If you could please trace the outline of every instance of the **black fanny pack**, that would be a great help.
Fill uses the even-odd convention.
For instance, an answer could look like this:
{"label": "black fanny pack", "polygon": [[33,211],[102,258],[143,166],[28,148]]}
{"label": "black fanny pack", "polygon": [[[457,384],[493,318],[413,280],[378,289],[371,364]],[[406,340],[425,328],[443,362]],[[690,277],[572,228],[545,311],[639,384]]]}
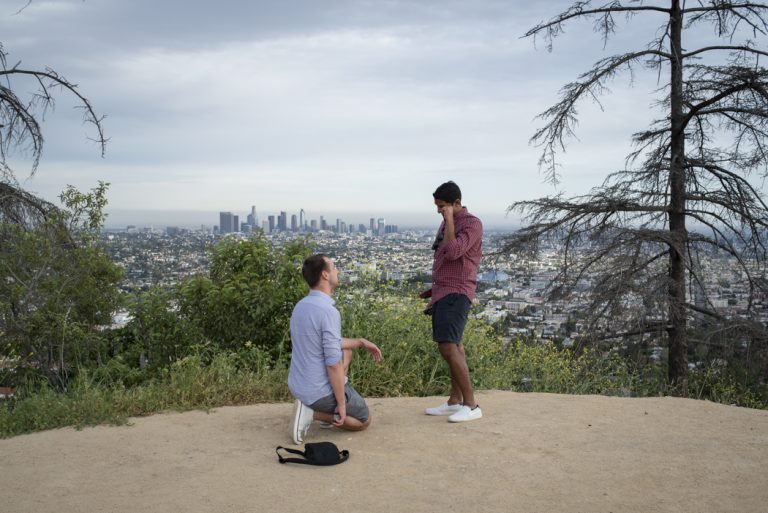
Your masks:
{"label": "black fanny pack", "polygon": [[[349,450],[339,450],[337,446],[331,442],[318,442],[316,443],[309,443],[305,444],[305,450],[303,451],[277,446],[276,451],[280,463],[296,463],[323,466],[328,466],[338,464],[346,461],[349,457]],[[305,459],[295,458],[285,458],[279,453],[279,449],[302,456]]]}

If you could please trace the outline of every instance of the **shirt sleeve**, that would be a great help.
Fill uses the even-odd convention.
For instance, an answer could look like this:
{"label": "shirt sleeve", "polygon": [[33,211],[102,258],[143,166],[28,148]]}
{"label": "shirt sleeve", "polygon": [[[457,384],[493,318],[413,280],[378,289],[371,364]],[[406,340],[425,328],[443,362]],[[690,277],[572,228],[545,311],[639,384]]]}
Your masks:
{"label": "shirt sleeve", "polygon": [[329,312],[324,318],[322,326],[322,339],[323,353],[326,366],[331,366],[337,364],[342,358],[341,341],[342,343],[341,332],[340,313],[334,308],[332,312]]}
{"label": "shirt sleeve", "polygon": [[466,254],[468,250],[477,244],[482,238],[482,224],[479,219],[473,218],[456,230],[455,239],[443,245],[440,249],[444,251],[445,255],[448,260],[455,260]]}

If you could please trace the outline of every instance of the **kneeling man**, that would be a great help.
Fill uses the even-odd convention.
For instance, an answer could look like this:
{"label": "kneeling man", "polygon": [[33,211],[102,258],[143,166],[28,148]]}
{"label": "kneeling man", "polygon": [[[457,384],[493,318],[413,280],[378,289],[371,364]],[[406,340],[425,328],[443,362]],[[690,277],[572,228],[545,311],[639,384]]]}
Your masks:
{"label": "kneeling man", "polygon": [[295,399],[291,429],[293,443],[300,445],[314,419],[336,427],[352,431],[364,430],[370,425],[371,417],[364,399],[347,381],[347,374],[354,349],[360,347],[369,352],[375,361],[381,361],[382,353],[376,345],[363,338],[351,339],[341,338],[341,319],[331,295],[338,285],[338,272],[333,262],[325,255],[319,254],[308,257],[303,264],[302,273],[311,290],[294,308],[290,323],[292,350],[288,386]]}

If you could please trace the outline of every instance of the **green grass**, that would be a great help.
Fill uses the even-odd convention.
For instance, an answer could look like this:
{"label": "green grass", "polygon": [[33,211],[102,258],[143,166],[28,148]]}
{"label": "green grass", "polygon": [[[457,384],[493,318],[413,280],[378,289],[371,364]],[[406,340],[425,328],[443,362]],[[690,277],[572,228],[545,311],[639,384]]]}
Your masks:
{"label": "green grass", "polygon": [[238,355],[221,353],[216,355],[207,364],[200,355],[186,357],[172,365],[163,376],[131,388],[97,383],[87,372],[81,372],[66,393],[57,393],[46,387],[18,391],[16,400],[0,407],[0,438],[19,434],[69,426],[78,428],[105,423],[124,424],[129,417],[142,416],[164,411],[183,411],[193,409],[207,409],[220,406],[285,401],[291,397],[286,384],[288,370],[284,365],[273,368],[261,366],[252,370],[237,367],[241,360]]}

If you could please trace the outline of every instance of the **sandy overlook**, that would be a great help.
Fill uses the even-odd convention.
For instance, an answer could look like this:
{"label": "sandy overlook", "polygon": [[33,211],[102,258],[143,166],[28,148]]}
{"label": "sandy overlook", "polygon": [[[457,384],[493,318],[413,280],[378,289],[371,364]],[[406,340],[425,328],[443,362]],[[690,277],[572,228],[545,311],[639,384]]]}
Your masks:
{"label": "sandy overlook", "polygon": [[312,426],[307,441],[329,440],[352,453],[349,461],[333,468],[278,464],[274,447],[290,444],[287,428],[292,410],[289,403],[220,408],[210,412],[171,413],[133,419],[130,426],[54,430],[0,441],[5,483],[0,511],[12,513],[71,512],[400,512],[764,512],[768,510],[768,412],[676,398],[626,398],[532,394],[492,391],[477,395],[486,417],[467,424],[449,424],[444,417],[423,416],[422,410],[441,398],[369,399],[375,422],[368,431],[354,434]]}

